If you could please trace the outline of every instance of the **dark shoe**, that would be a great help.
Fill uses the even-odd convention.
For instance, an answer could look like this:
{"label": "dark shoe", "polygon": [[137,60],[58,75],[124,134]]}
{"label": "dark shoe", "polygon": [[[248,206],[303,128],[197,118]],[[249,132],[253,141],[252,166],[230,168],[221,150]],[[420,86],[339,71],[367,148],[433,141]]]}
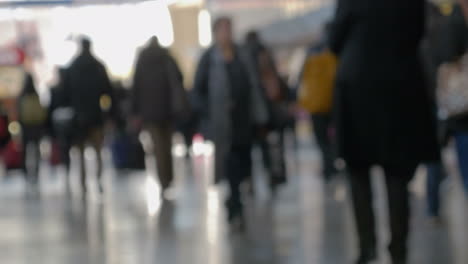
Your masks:
{"label": "dark shoe", "polygon": [[82,186],[82,193],[85,194],[87,193],[87,186],[84,182],[84,184],[82,184],[81,188]]}
{"label": "dark shoe", "polygon": [[235,233],[241,233],[245,232],[246,228],[246,225],[244,216],[242,212],[243,211],[239,211],[242,213],[238,213],[233,215],[232,216],[230,212],[229,214],[230,214],[228,218],[229,224],[232,232]]}
{"label": "dark shoe", "polygon": [[407,263],[406,259],[398,259],[392,258],[392,262],[390,263],[395,264],[405,264]]}
{"label": "dark shoe", "polygon": [[375,250],[369,250],[365,252],[362,252],[360,256],[356,262],[356,264],[368,264],[371,262],[376,260],[377,259],[377,255]]}

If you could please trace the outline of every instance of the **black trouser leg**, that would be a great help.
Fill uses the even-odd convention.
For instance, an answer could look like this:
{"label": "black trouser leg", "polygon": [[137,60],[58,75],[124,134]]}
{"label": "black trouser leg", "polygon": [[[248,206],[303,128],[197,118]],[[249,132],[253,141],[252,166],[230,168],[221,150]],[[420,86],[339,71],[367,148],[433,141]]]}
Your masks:
{"label": "black trouser leg", "polygon": [[365,168],[361,169],[349,169],[349,180],[351,188],[352,199],[354,210],[355,221],[357,233],[358,234],[361,256],[369,253],[367,252],[375,251],[376,246],[375,223],[374,212],[372,202],[373,201],[370,177],[369,168]]}
{"label": "black trouser leg", "polygon": [[242,207],[240,186],[244,179],[249,176],[250,164],[251,150],[250,146],[233,147],[226,158],[226,174],[229,185],[230,191],[229,197],[227,201],[228,217],[230,221],[242,214],[243,205]]}
{"label": "black trouser leg", "polygon": [[330,126],[331,122],[331,117],[327,114],[315,114],[311,116],[313,124],[316,140],[322,154],[322,159],[323,173],[327,181],[331,177],[334,172],[335,174],[334,158],[333,149],[329,133]]}
{"label": "black trouser leg", "polygon": [[405,168],[385,168],[389,210],[390,220],[390,226],[392,239],[389,248],[394,264],[406,263],[407,251],[407,242],[409,230],[410,208],[408,185],[414,174],[416,166],[409,166]]}

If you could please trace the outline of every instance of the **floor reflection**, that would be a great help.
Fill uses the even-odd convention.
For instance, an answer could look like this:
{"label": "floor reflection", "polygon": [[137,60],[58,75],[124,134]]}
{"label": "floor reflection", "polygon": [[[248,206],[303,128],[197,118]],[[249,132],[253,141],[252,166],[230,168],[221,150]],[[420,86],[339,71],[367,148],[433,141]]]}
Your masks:
{"label": "floor reflection", "polygon": [[[0,263],[70,264],[132,264],[137,263],[190,264],[333,264],[350,263],[356,253],[352,215],[345,176],[325,186],[318,173],[320,169],[320,155],[310,147],[305,146],[295,155],[288,155],[290,176],[288,184],[273,199],[264,185],[263,167],[255,166],[257,191],[255,195],[246,198],[247,231],[242,234],[233,234],[226,224],[224,208],[225,187],[212,185],[213,162],[210,147],[196,150],[203,154],[189,160],[184,157],[176,158],[176,184],[172,198],[163,200],[153,164],[147,172],[118,173],[108,168],[105,175],[106,191],[102,196],[94,192],[86,196],[80,193],[78,174],[73,171],[69,189],[64,188],[68,184],[64,175],[51,174],[52,169],[44,169],[39,189],[29,192],[24,184],[21,175],[11,174],[0,179]],[[419,191],[413,198],[413,231],[410,242],[411,252],[411,263],[438,264],[445,263],[464,264],[468,263],[466,251],[468,240],[466,225],[467,213],[466,204],[458,188],[445,187],[444,198],[446,224],[438,228],[429,227],[425,220],[424,195]],[[386,263],[385,246],[388,237],[384,194],[380,172],[375,170],[375,202],[378,214],[382,256],[379,263]],[[424,175],[418,175],[415,184],[424,184]],[[449,181],[448,186],[453,186],[454,181]]]}

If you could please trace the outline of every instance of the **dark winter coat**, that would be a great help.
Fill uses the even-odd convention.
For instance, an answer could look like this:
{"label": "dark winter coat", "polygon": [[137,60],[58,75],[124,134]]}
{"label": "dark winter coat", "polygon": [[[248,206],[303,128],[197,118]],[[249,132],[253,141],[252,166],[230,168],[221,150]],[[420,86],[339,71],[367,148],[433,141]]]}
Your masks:
{"label": "dark winter coat", "polygon": [[100,101],[103,95],[112,95],[112,87],[105,68],[90,52],[82,52],[73,62],[67,71],[63,86],[65,92],[67,104],[74,109],[79,126],[83,129],[90,129],[94,127],[98,127],[104,125],[104,116]]}
{"label": "dark winter coat", "polygon": [[433,104],[429,97],[425,83],[419,54],[420,44],[425,29],[424,12],[424,0],[340,0],[330,39],[330,47],[339,57],[339,66],[337,76],[335,98],[335,113],[339,156],[345,159],[351,166],[367,166],[375,164],[391,166],[402,166],[413,165],[423,161],[430,161],[438,158],[436,123],[432,114]]}
{"label": "dark winter coat", "polygon": [[[171,101],[171,85],[170,76],[177,76],[182,83],[182,75],[177,65],[167,50],[157,45],[150,45],[143,49],[139,55],[137,61],[133,83],[133,100],[132,105],[134,114],[142,118],[143,122],[152,124],[157,123],[166,123],[173,120],[173,115]],[[176,71],[171,73],[168,71]]]}

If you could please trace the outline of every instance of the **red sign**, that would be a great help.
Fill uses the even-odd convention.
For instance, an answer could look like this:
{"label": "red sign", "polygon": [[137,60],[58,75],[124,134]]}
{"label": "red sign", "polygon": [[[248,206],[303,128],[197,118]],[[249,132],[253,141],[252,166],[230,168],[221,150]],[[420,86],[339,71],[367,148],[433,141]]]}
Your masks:
{"label": "red sign", "polygon": [[0,66],[15,66],[23,64],[25,58],[25,54],[21,49],[17,48],[3,48],[1,49],[0,50]]}

